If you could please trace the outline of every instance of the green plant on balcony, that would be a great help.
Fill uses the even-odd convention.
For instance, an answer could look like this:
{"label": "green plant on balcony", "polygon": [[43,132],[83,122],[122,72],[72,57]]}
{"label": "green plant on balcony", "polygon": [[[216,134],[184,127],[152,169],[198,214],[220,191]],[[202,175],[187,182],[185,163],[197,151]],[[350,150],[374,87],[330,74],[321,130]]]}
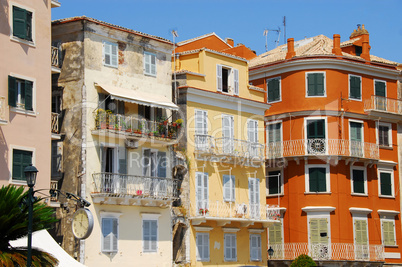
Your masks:
{"label": "green plant on balcony", "polygon": [[183,123],[183,119],[177,119],[175,122],[178,127],[181,127]]}
{"label": "green plant on balcony", "polygon": [[96,113],[95,120],[96,128],[99,129],[104,129],[108,128],[110,117],[111,117],[110,114],[112,114],[112,111],[108,110],[98,109]]}

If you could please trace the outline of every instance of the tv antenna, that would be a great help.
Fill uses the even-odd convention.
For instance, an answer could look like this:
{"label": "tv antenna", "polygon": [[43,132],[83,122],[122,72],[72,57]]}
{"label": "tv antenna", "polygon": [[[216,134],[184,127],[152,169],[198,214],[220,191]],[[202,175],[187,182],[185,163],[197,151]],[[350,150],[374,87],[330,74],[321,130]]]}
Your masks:
{"label": "tv antenna", "polygon": [[265,29],[263,33],[263,34],[266,38],[265,47],[267,53],[268,49],[267,39],[269,31],[272,31],[277,32],[278,38],[275,42],[276,44],[276,48],[279,44],[280,36],[281,31],[279,26],[278,29]]}

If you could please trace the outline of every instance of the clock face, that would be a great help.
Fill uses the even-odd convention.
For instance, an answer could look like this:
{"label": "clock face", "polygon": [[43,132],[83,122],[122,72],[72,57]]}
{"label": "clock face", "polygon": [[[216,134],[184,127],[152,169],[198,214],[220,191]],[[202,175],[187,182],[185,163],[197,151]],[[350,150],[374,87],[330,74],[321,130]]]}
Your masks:
{"label": "clock face", "polygon": [[72,230],[75,237],[79,239],[84,239],[88,237],[91,233],[93,228],[93,223],[94,223],[92,214],[88,209],[82,208],[83,209],[79,209],[74,213],[73,217],[72,226]]}

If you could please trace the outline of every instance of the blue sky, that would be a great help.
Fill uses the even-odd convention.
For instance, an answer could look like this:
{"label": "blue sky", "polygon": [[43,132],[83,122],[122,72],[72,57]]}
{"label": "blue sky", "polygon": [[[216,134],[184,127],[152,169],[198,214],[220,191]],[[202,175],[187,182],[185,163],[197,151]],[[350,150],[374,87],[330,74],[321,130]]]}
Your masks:
{"label": "blue sky", "polygon": [[[83,15],[146,33],[172,40],[171,30],[177,30],[179,37],[175,39],[178,42],[199,36],[207,33],[214,32],[222,38],[230,37],[234,39],[235,44],[242,43],[254,50],[259,54],[265,52],[265,39],[263,35],[264,29],[281,29],[280,44],[284,44],[283,16],[286,16],[286,38],[292,37],[296,40],[323,34],[331,38],[335,33],[341,35],[341,41],[347,40],[357,24],[364,24],[370,35],[371,54],[390,60],[402,63],[402,0],[396,0],[261,0],[206,0],[202,1],[188,0],[60,0],[61,7],[52,9],[52,19],[58,19]],[[271,31],[268,35],[268,50],[273,49],[278,36],[276,32]]]}

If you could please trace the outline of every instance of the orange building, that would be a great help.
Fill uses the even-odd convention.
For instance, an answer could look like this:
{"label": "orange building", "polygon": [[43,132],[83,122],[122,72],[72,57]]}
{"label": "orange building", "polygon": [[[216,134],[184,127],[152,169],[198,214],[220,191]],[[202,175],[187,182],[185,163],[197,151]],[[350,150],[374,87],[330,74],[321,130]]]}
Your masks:
{"label": "orange building", "polygon": [[272,106],[265,113],[267,154],[267,204],[279,204],[281,212],[281,223],[269,228],[268,246],[274,250],[270,263],[275,266],[285,266],[300,254],[307,254],[325,266],[367,265],[376,266],[383,264],[402,264],[401,253],[400,184],[398,170],[397,123],[402,117],[401,102],[397,98],[397,81],[401,74],[395,63],[370,54],[369,33],[360,24],[347,41],[341,43],[339,35],[335,34],[332,39],[322,35],[297,41],[288,38],[287,45],[282,45],[251,60],[249,65],[250,83],[266,90],[266,102]]}

